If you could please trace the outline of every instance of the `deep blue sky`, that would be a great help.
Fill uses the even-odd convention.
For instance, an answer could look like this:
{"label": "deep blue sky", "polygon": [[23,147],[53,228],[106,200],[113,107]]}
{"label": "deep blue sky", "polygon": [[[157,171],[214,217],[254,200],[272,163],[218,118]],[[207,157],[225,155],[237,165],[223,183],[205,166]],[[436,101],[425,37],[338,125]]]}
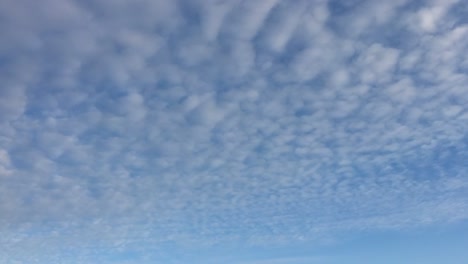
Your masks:
{"label": "deep blue sky", "polygon": [[468,256],[462,249],[468,247],[468,56],[468,3],[460,0],[395,1],[209,0],[40,0],[2,0],[0,6],[0,263],[230,263],[234,264],[375,263],[462,263]]}

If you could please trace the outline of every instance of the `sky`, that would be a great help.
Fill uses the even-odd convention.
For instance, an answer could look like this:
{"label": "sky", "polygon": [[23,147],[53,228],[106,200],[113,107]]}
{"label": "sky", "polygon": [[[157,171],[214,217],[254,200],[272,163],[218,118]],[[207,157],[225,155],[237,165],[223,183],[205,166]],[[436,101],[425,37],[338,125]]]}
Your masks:
{"label": "sky", "polygon": [[468,255],[468,171],[468,2],[461,0],[394,1],[333,0],[1,0],[0,13],[0,263],[138,264],[157,263],[295,264],[388,263],[462,264]]}

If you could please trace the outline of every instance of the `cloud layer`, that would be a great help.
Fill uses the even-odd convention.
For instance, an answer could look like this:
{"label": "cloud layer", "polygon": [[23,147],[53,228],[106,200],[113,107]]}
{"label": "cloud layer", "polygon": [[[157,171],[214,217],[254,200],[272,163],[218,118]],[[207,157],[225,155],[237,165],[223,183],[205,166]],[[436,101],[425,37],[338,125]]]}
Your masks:
{"label": "cloud layer", "polygon": [[468,219],[468,138],[468,75],[468,28],[464,1],[312,1],[145,1],[74,1],[70,0],[20,1],[7,0],[0,3],[0,68],[0,247],[2,263],[61,263],[64,258],[69,263],[118,263],[101,252],[142,251],[138,264],[162,252],[144,250],[165,243],[208,245],[240,242],[255,245],[266,245],[314,239],[330,233],[374,229],[399,229],[431,224],[443,224]]}

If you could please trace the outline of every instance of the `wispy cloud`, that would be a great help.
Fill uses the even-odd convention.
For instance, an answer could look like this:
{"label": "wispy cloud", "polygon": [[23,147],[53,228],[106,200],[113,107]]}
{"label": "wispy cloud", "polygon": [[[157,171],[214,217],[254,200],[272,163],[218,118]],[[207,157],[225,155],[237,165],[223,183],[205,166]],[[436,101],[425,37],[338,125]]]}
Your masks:
{"label": "wispy cloud", "polygon": [[90,258],[110,262],[96,252],[100,250],[136,250],[167,242],[206,245],[229,241],[263,245],[313,239],[324,234],[361,229],[398,229],[437,223],[441,224],[468,219],[467,141],[468,121],[467,71],[468,27],[462,17],[454,14],[461,1],[389,1],[378,4],[370,1],[350,4],[339,1],[183,1],[53,1],[7,1],[0,2],[2,41],[0,45],[0,242],[1,263],[57,263],[80,252],[74,263],[89,263]]}

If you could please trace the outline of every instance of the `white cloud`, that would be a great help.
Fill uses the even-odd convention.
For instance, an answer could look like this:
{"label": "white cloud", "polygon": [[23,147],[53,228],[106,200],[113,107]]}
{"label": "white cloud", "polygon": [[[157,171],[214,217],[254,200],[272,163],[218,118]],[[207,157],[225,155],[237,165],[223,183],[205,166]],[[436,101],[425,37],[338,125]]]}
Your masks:
{"label": "white cloud", "polygon": [[217,39],[220,30],[223,24],[225,18],[234,7],[237,6],[239,1],[219,1],[213,0],[211,1],[201,1],[201,7],[203,11],[202,24],[202,29],[206,37],[209,41],[213,41]]}
{"label": "white cloud", "polygon": [[265,25],[267,27],[266,32],[264,37],[267,44],[271,49],[277,52],[281,52],[284,48],[288,42],[294,35],[307,7],[304,2],[298,0],[298,3],[294,5],[291,5],[285,2],[278,2],[278,10],[270,23]]}
{"label": "white cloud", "polygon": [[260,30],[269,14],[276,4],[277,4],[278,0],[267,0],[259,2],[251,1],[241,1],[231,15],[231,19],[225,21],[228,32],[232,34],[233,36],[242,40],[250,40],[257,35],[258,31]]}
{"label": "white cloud", "polygon": [[451,6],[460,1],[457,0],[453,0],[449,1],[433,1],[429,7],[425,7],[418,11],[417,15],[420,28],[424,31],[430,33],[435,31],[438,27],[440,22],[447,13]]}
{"label": "white cloud", "polygon": [[24,89],[21,84],[13,85],[4,89],[0,90],[0,122],[6,122],[17,119],[18,117],[22,115],[25,110],[26,104],[26,97],[24,93]]}
{"label": "white cloud", "polygon": [[363,52],[362,53],[357,60],[357,65],[360,69],[359,70],[362,83],[372,83],[376,82],[379,83],[386,82],[390,81],[393,75],[393,71],[398,60],[399,55],[399,51],[395,49],[383,47],[379,44],[373,44],[368,47],[363,48]]}

